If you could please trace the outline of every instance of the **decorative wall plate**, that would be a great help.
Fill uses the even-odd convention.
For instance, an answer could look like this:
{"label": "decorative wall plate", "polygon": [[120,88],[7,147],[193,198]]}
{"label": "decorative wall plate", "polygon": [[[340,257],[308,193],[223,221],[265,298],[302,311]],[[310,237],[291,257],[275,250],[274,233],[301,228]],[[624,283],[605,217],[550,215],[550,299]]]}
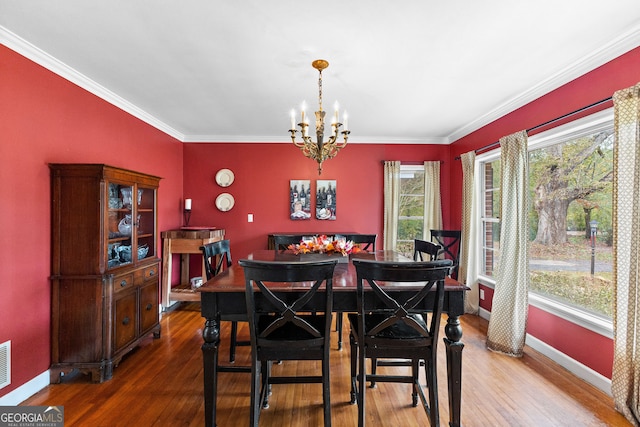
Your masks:
{"label": "decorative wall plate", "polygon": [[216,199],[215,203],[217,208],[221,211],[225,212],[231,210],[233,207],[235,203],[234,197],[231,194],[227,193],[221,193]]}
{"label": "decorative wall plate", "polygon": [[222,169],[217,172],[217,173],[215,178],[218,185],[222,187],[227,187],[231,185],[233,183],[234,179],[234,173],[229,169]]}

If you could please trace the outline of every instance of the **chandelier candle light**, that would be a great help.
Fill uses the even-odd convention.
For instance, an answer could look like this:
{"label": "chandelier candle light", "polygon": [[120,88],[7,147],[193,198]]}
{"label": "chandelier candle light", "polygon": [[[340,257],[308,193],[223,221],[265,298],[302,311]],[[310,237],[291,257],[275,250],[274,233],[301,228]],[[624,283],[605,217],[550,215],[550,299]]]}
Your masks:
{"label": "chandelier candle light", "polygon": [[339,110],[337,101],[335,105],[335,112],[331,123],[332,129],[332,133],[327,142],[324,142],[324,124],[325,112],[322,108],[322,71],[329,66],[328,61],[319,59],[312,62],[312,66],[319,71],[318,87],[319,91],[318,101],[319,105],[319,110],[315,112],[316,120],[316,143],[308,134],[308,118],[306,117],[304,103],[301,110],[301,120],[298,124],[302,138],[302,142],[296,142],[296,136],[295,111],[291,110],[291,126],[290,130],[292,141],[296,147],[300,148],[302,152],[305,156],[318,162],[318,174],[320,175],[322,171],[322,163],[326,160],[335,157],[340,149],[344,148],[347,144],[348,136],[350,132],[347,125],[347,112],[343,112],[344,129],[340,132],[343,136],[344,141],[342,143],[336,142],[340,128],[343,124],[339,122]]}

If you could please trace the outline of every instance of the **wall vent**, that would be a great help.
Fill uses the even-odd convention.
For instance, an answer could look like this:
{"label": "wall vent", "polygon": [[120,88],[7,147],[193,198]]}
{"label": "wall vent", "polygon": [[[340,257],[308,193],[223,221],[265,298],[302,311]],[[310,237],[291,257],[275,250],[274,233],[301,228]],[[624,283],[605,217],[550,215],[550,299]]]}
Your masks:
{"label": "wall vent", "polygon": [[10,358],[11,354],[11,341],[6,341],[0,345],[0,389],[10,384],[11,382],[11,362]]}

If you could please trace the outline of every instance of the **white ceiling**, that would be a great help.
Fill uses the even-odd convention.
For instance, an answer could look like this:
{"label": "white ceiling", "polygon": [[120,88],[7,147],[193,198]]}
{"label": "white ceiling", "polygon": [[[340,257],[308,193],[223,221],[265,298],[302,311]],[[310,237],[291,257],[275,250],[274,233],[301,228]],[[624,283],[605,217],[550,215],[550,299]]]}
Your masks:
{"label": "white ceiling", "polygon": [[349,113],[350,142],[425,143],[450,143],[489,122],[633,48],[640,45],[640,6],[637,0],[460,0],[454,1],[410,0],[396,1],[366,0],[309,2],[290,0],[110,0],[0,0],[0,42],[184,142],[289,142],[290,110],[306,100],[308,113],[317,110],[317,72],[310,65],[315,58],[327,59],[331,65],[323,73],[323,108],[331,114],[335,100]]}

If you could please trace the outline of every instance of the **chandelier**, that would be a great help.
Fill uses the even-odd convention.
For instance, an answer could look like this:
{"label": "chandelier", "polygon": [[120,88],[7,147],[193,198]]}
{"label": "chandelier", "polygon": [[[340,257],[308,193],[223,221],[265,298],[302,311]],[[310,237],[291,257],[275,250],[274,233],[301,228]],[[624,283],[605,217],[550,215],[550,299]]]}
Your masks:
{"label": "chandelier", "polygon": [[297,142],[296,138],[295,111],[291,110],[291,126],[290,130],[292,141],[295,146],[301,149],[303,155],[318,162],[318,174],[320,175],[322,171],[322,163],[326,160],[335,157],[340,149],[344,148],[347,144],[348,136],[350,132],[347,128],[347,115],[346,110],[343,115],[344,129],[340,132],[343,136],[343,142],[341,143],[336,141],[338,136],[339,130],[343,123],[339,123],[339,110],[337,102],[335,105],[335,111],[331,123],[332,131],[328,141],[324,142],[324,126],[325,112],[322,108],[322,70],[328,67],[329,63],[325,60],[319,59],[312,62],[312,66],[319,71],[318,88],[319,95],[318,96],[319,110],[315,112],[316,124],[316,143],[308,134],[309,121],[306,116],[304,103],[301,109],[301,121],[297,124],[300,128],[302,142]]}

